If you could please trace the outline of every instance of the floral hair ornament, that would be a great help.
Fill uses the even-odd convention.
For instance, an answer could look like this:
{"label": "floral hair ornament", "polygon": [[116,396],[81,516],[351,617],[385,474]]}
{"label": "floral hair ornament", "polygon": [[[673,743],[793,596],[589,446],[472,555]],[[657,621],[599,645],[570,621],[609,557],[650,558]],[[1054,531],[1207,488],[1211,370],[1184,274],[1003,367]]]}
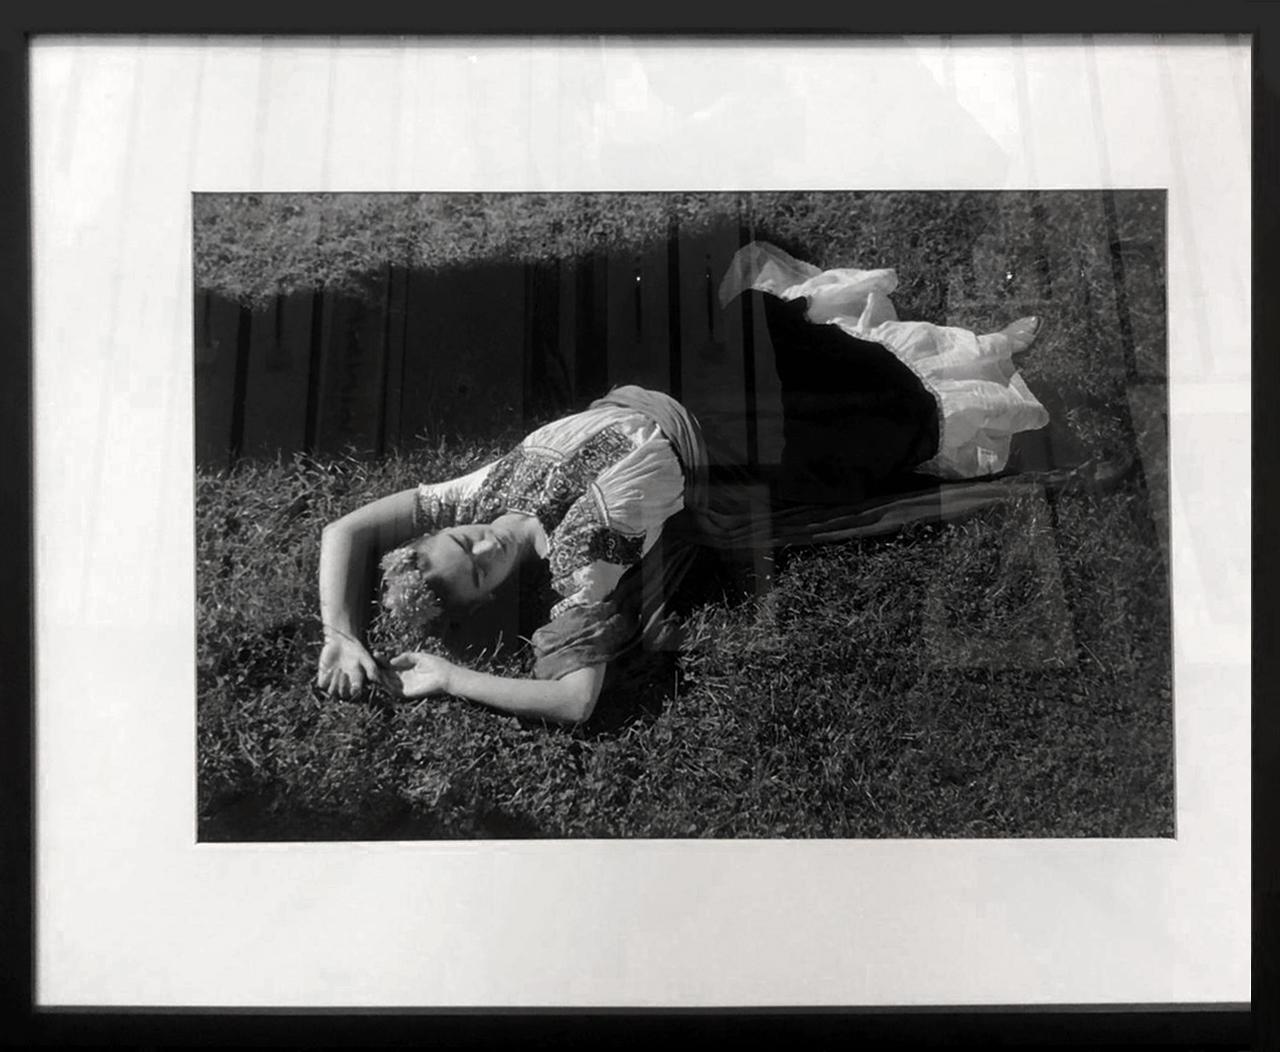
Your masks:
{"label": "floral hair ornament", "polygon": [[396,618],[415,627],[424,628],[443,614],[444,604],[439,592],[428,582],[426,573],[418,565],[417,554],[412,547],[400,547],[388,552],[381,560],[380,565],[383,575],[382,588],[385,608]]}

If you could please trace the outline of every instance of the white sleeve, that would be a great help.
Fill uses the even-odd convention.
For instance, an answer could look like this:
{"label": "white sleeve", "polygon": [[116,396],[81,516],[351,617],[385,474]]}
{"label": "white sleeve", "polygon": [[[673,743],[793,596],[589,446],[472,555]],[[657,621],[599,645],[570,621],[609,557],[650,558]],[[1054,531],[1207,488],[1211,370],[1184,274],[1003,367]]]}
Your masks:
{"label": "white sleeve", "polygon": [[415,528],[426,532],[447,526],[467,524],[472,521],[471,517],[474,507],[473,499],[498,460],[495,460],[466,475],[442,482],[421,484],[418,488],[415,506]]}

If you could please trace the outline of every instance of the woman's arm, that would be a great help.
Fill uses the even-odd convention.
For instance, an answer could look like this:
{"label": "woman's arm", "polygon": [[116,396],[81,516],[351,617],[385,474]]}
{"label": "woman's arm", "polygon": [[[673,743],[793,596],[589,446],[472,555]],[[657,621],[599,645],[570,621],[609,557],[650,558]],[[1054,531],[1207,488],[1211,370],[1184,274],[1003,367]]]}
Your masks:
{"label": "woman's arm", "polygon": [[392,660],[391,667],[399,672],[401,694],[409,699],[440,692],[467,698],[518,716],[540,716],[565,724],[581,723],[591,715],[599,696],[607,666],[602,664],[574,670],[558,679],[550,680],[512,678],[483,673],[455,665],[438,656],[421,653],[406,653]]}
{"label": "woman's arm", "polygon": [[378,667],[361,642],[367,603],[369,581],[377,555],[410,539],[415,535],[414,511],[417,489],[408,489],[368,504],[326,526],[322,534],[319,569],[319,596],[325,643],[320,657],[317,684],[334,696],[350,698],[360,693],[368,682],[380,679]]}

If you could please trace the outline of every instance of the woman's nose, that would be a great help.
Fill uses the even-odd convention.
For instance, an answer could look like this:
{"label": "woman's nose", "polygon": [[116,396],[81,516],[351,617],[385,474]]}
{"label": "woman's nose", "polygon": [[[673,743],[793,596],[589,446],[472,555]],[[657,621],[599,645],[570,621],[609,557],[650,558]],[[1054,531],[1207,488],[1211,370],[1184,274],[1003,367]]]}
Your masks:
{"label": "woman's nose", "polygon": [[488,537],[484,537],[473,544],[472,549],[472,555],[481,556],[492,550],[495,546],[494,541]]}

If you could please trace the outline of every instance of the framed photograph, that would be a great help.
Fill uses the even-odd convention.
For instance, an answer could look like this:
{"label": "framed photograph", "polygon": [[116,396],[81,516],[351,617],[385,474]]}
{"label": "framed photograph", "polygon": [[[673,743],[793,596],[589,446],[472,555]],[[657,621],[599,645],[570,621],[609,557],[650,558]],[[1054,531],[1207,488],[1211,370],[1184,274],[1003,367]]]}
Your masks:
{"label": "framed photograph", "polygon": [[43,1008],[676,1009],[1246,1005],[1250,997],[1251,42],[1247,37],[563,38],[50,37],[30,44],[35,459],[36,1003]]}

